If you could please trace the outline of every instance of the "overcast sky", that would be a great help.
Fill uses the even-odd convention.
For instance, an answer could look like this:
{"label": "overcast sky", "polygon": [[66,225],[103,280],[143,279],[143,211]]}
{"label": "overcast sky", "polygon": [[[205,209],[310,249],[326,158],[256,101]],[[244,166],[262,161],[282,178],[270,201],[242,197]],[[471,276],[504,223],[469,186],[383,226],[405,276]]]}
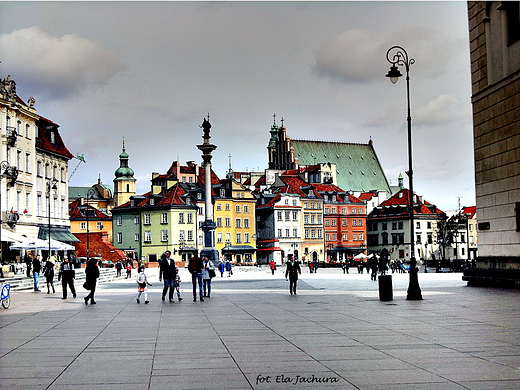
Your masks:
{"label": "overcast sky", "polygon": [[17,93],[25,102],[31,96],[35,97],[37,113],[59,124],[64,143],[74,155],[85,154],[86,164],[74,159],[69,163],[70,186],[90,186],[100,180],[112,185],[124,138],[130,166],[135,171],[138,193],[148,192],[152,172],[165,173],[174,160],[202,162],[196,145],[202,143],[201,122],[210,113],[212,142],[218,146],[213,155],[213,170],[223,178],[231,156],[233,170],[263,170],[267,165],[267,146],[274,113],[278,124],[282,116],[290,138],[365,143],[371,138],[389,182],[396,186],[399,174],[407,172],[406,83],[403,77],[393,86],[385,76],[389,68],[385,54],[392,45],[402,45],[416,61],[410,68],[415,192],[444,210],[456,209],[459,197],[462,206],[475,205],[469,49],[466,2],[371,2],[0,2],[0,78],[10,75],[17,83]]}

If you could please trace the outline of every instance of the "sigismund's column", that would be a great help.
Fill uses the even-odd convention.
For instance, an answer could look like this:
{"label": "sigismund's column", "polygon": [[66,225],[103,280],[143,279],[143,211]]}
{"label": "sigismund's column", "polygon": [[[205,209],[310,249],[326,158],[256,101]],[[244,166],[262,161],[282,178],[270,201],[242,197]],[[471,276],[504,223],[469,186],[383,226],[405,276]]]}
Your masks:
{"label": "sigismund's column", "polygon": [[216,149],[216,145],[210,143],[210,133],[211,125],[209,121],[209,113],[206,119],[205,117],[201,126],[200,126],[203,130],[203,144],[196,146],[202,153],[205,179],[205,220],[202,226],[202,230],[204,231],[204,247],[199,256],[205,256],[214,263],[219,260],[218,252],[214,246],[214,232],[216,228],[216,225],[213,219],[212,191],[211,184],[211,167],[212,151]]}

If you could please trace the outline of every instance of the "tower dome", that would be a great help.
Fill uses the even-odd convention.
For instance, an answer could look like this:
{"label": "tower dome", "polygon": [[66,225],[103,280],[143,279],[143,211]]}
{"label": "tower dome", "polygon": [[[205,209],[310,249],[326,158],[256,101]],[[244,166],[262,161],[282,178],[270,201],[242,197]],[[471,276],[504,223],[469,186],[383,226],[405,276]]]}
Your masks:
{"label": "tower dome", "polygon": [[123,147],[122,152],[119,156],[120,163],[120,167],[116,170],[114,174],[115,176],[115,180],[122,179],[124,180],[133,179],[134,174],[134,170],[128,166],[128,162],[129,156],[126,152],[125,150],[124,141],[123,142]]}

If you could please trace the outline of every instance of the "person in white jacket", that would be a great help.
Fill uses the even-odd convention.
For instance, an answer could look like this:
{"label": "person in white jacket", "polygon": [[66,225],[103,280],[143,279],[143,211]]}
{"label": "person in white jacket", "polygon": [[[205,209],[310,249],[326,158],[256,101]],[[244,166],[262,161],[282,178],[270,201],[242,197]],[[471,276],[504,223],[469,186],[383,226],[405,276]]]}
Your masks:
{"label": "person in white jacket", "polygon": [[140,296],[144,293],[145,304],[149,303],[147,295],[147,286],[152,286],[152,284],[148,282],[146,274],[144,272],[144,266],[143,268],[142,266],[138,268],[138,274],[136,278],[136,279],[138,286],[138,295],[136,300],[139,305],[140,301]]}
{"label": "person in white jacket", "polygon": [[211,292],[211,278],[215,276],[215,269],[213,264],[211,260],[210,260],[205,256],[203,256],[202,259],[203,265],[202,269],[203,291],[203,297],[208,297],[209,299]]}

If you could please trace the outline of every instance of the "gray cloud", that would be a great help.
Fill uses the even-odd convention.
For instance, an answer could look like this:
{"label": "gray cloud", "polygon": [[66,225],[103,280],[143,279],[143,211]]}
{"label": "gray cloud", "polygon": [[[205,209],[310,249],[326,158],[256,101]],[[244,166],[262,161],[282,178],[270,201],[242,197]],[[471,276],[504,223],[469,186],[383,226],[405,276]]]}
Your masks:
{"label": "gray cloud", "polygon": [[24,87],[30,87],[32,94],[39,94],[53,98],[63,98],[80,94],[89,87],[104,85],[118,72],[124,68],[119,62],[117,56],[112,52],[102,50],[96,43],[75,34],[70,34],[59,37],[49,35],[36,26],[20,29],[8,34],[0,35],[0,43],[2,59],[5,65],[13,70],[13,78],[24,83]]}

